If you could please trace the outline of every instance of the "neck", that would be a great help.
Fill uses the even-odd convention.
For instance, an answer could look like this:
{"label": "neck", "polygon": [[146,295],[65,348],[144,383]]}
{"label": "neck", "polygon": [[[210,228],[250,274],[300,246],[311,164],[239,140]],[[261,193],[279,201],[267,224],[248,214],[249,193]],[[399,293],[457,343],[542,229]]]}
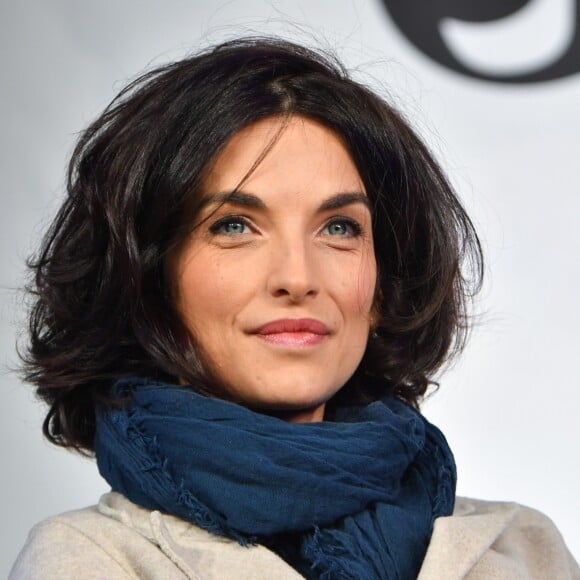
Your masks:
{"label": "neck", "polygon": [[262,413],[279,418],[287,422],[292,423],[322,422],[324,419],[325,404],[324,403],[316,407],[305,409],[282,409],[262,411]]}

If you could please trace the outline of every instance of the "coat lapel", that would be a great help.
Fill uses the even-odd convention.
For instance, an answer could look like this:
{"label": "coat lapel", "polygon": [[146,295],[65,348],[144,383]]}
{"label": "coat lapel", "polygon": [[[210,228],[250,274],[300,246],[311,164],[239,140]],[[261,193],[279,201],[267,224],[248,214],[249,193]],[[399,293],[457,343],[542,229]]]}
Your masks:
{"label": "coat lapel", "polygon": [[474,567],[485,555],[494,543],[510,525],[517,513],[519,506],[513,503],[488,502],[458,498],[453,516],[438,518],[435,522],[432,538],[418,577],[419,580],[431,580],[444,578],[450,580],[466,578]]}
{"label": "coat lapel", "polygon": [[245,547],[230,539],[214,535],[194,525],[174,516],[155,511],[149,511],[134,504],[118,493],[112,492],[102,497],[98,508],[100,512],[122,522],[159,547],[188,580],[272,580],[299,580],[304,578],[276,554],[263,546],[257,545]]}

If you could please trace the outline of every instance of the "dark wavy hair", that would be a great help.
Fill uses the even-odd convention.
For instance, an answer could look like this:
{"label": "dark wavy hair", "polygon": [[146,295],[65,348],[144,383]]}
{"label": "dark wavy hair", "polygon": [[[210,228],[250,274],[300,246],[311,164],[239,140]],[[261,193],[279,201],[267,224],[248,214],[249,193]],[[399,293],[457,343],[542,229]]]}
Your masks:
{"label": "dark wavy hair", "polygon": [[482,254],[473,225],[434,158],[399,113],[372,91],[351,79],[345,70],[333,57],[279,39],[249,38],[226,43],[144,74],[121,91],[99,118],[81,134],[69,164],[66,197],[36,255],[27,262],[34,275],[28,289],[32,297],[29,325],[30,341],[22,355],[26,380],[36,385],[38,394],[50,407],[43,426],[46,437],[55,444],[87,452],[93,451],[95,405],[114,403],[110,387],[120,377],[140,376],[174,382],[182,380],[215,395],[189,333],[177,312],[165,264],[168,253],[186,239],[194,221],[202,176],[231,137],[242,128],[265,117],[299,115],[318,121],[341,136],[361,176],[373,209],[373,231],[378,271],[376,306],[379,316],[358,370],[336,397],[354,402],[379,398],[390,392],[416,406],[439,368],[463,347],[468,327],[466,304],[482,282]]}

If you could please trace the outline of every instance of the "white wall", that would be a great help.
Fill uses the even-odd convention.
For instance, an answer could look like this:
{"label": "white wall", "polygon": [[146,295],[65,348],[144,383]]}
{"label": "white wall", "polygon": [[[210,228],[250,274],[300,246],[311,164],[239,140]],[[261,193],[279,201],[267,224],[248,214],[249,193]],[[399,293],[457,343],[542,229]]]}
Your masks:
{"label": "white wall", "polygon": [[[580,75],[540,85],[508,86],[472,80],[441,68],[413,48],[392,24],[378,0],[324,1],[127,0],[101,0],[97,2],[20,0],[0,4],[0,44],[2,51],[0,165],[0,338],[1,344],[0,435],[2,447],[0,576],[5,576],[32,524],[52,514],[93,503],[106,488],[92,463],[43,443],[40,429],[43,409],[11,370],[17,363],[13,344],[23,328],[22,307],[23,262],[58,204],[67,156],[71,152],[76,132],[86,125],[131,77],[151,64],[159,64],[213,41],[245,33],[273,33],[333,47],[348,65],[359,67],[362,79],[393,96],[439,156],[468,206],[484,241],[488,267],[487,284],[477,307],[484,314],[460,363],[443,377],[440,391],[425,405],[425,413],[444,430],[455,452],[459,470],[459,492],[464,495],[513,500],[539,508],[555,520],[576,557],[580,559],[580,458],[577,445],[580,440],[578,358],[580,317],[577,300],[580,277],[580,200],[578,168],[580,148]],[[486,55],[481,36],[458,33],[456,51]],[[537,31],[523,38],[534,47]],[[516,49],[522,51],[520,32]]]}

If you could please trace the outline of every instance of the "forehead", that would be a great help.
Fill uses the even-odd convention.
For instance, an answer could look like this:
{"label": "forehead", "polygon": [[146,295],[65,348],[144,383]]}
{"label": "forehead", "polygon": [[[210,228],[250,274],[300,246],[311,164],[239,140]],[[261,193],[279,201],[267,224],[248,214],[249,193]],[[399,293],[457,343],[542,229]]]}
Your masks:
{"label": "forehead", "polygon": [[241,188],[257,194],[271,192],[286,193],[315,192],[321,195],[333,194],[342,191],[365,191],[362,180],[340,136],[327,127],[313,120],[298,115],[288,118],[270,117],[251,124],[235,134],[220,153],[203,180],[201,193],[208,194]]}

